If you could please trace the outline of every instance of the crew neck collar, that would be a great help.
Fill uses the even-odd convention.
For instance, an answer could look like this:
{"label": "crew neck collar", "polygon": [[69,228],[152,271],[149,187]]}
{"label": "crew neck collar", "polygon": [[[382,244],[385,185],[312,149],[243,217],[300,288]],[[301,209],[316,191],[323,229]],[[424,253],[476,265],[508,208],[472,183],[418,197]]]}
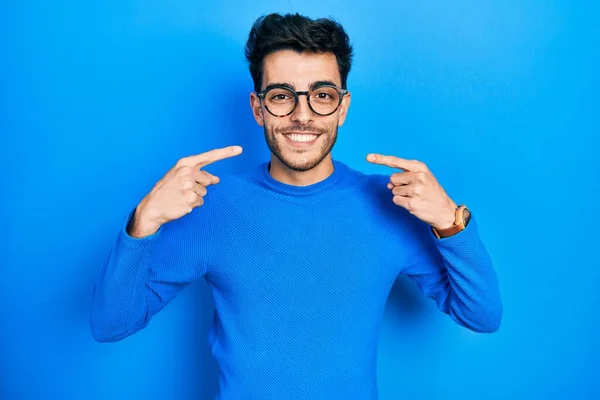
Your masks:
{"label": "crew neck collar", "polygon": [[344,164],[335,160],[332,160],[333,166],[333,172],[323,180],[306,186],[301,186],[293,185],[281,182],[272,177],[269,171],[271,161],[265,161],[259,166],[263,180],[267,187],[275,191],[286,194],[297,196],[302,196],[315,195],[333,187],[340,181],[343,176],[344,170]]}

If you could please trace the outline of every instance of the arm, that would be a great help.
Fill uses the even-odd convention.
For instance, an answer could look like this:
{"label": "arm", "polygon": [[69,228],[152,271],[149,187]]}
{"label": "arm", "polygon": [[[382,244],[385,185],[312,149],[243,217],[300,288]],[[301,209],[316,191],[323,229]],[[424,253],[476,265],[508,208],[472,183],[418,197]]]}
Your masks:
{"label": "arm", "polygon": [[460,325],[477,332],[491,333],[497,331],[500,327],[503,310],[497,277],[489,255],[478,233],[477,224],[473,216],[466,228],[453,236],[438,239],[427,225],[424,225],[417,239],[421,243],[415,245],[412,250],[408,249],[405,258],[404,272],[419,288],[427,296],[435,301],[439,310],[447,314]]}
{"label": "arm", "polygon": [[210,222],[207,217],[210,208],[206,204],[183,217],[162,225],[155,233],[139,238],[131,236],[129,230],[136,210],[127,215],[95,285],[90,320],[93,338],[100,342],[111,342],[120,340],[146,327],[152,317],[162,309],[182,290],[191,282],[205,275],[210,234]]}
{"label": "arm", "polygon": [[406,226],[411,232],[403,238],[406,245],[402,269],[417,285],[423,293],[435,300],[439,309],[449,315],[455,322],[476,332],[496,332],[499,328],[503,310],[498,287],[497,277],[490,258],[478,234],[476,222],[473,217],[467,227],[455,235],[439,239],[434,234],[431,227],[444,230],[452,226],[457,205],[447,194],[428,167],[420,161],[403,159],[398,157],[375,154],[370,154],[366,157],[370,162],[404,170],[391,175],[387,184],[393,195],[392,202],[417,218],[410,218]]}

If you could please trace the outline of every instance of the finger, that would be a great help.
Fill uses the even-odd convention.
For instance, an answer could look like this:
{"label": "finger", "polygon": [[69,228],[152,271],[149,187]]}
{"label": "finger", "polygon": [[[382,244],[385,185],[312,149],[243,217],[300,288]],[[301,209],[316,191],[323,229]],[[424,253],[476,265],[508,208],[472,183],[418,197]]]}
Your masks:
{"label": "finger", "polygon": [[197,183],[193,185],[192,189],[199,197],[203,197],[207,194],[207,190],[206,186]]}
{"label": "finger", "polygon": [[212,184],[215,184],[219,182],[219,178],[211,174],[204,170],[195,170],[193,175],[194,181],[204,186],[208,186]]}
{"label": "finger", "polygon": [[198,207],[204,204],[204,198],[202,196],[198,196],[198,197],[193,206],[196,207]]}
{"label": "finger", "polygon": [[399,173],[395,173],[391,175],[390,180],[391,184],[394,185],[404,185],[412,183],[412,177],[410,173],[408,172],[401,172]]}
{"label": "finger", "polygon": [[204,203],[204,195],[206,194],[207,190],[205,187],[198,184],[193,184],[195,185],[188,189],[184,194],[184,201],[188,204],[192,206],[192,209],[201,205]]}
{"label": "finger", "polygon": [[392,200],[394,203],[395,204],[404,208],[408,210],[410,210],[410,204],[411,198],[402,196],[394,196]]}
{"label": "finger", "polygon": [[376,164],[383,165],[393,168],[398,168],[402,169],[406,171],[421,171],[425,170],[424,164],[418,161],[414,160],[408,160],[393,156],[372,153],[367,156],[367,160],[372,163]]}
{"label": "finger", "polygon": [[216,149],[200,154],[194,156],[190,156],[188,159],[195,167],[201,168],[217,161],[236,156],[242,153],[242,149],[241,146],[229,146],[222,148]]}
{"label": "finger", "polygon": [[398,186],[394,186],[392,190],[392,192],[394,195],[406,197],[412,197],[414,194],[414,189],[412,185],[402,185]]}

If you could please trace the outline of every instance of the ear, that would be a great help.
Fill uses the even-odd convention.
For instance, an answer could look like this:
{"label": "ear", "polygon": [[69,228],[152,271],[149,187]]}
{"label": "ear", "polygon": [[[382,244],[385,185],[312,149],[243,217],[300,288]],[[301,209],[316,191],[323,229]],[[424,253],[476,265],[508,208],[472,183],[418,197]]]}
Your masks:
{"label": "ear", "polygon": [[338,119],[338,126],[342,126],[344,123],[347,116],[348,110],[350,106],[351,98],[351,94],[349,91],[344,97],[340,106],[339,114]]}
{"label": "ear", "polygon": [[252,112],[253,115],[256,121],[259,126],[264,126],[264,121],[263,112],[260,100],[254,91],[250,93],[250,104]]}

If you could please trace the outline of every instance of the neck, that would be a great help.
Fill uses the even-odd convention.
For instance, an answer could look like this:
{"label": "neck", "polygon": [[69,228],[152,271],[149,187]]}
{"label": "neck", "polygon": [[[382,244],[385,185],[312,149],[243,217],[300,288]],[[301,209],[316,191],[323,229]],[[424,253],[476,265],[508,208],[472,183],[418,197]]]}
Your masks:
{"label": "neck", "polygon": [[276,180],[289,185],[300,186],[308,186],[324,180],[332,174],[334,170],[331,154],[330,154],[316,166],[308,171],[296,171],[289,168],[282,163],[278,158],[271,154],[271,163],[269,171],[270,175]]}

